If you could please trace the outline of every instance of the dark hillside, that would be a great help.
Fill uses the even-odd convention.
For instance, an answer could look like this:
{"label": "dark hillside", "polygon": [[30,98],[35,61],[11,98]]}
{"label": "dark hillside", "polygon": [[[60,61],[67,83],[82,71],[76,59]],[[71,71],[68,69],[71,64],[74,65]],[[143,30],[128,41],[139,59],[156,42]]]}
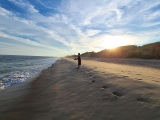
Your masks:
{"label": "dark hillside", "polygon": [[82,54],[82,57],[94,57],[111,58],[136,58],[153,59],[160,59],[160,42],[155,42],[157,43],[153,43],[141,46],[130,45],[128,46],[123,46],[112,49],[108,49],[107,51],[107,49],[97,52],[98,53],[92,52],[87,52]]}

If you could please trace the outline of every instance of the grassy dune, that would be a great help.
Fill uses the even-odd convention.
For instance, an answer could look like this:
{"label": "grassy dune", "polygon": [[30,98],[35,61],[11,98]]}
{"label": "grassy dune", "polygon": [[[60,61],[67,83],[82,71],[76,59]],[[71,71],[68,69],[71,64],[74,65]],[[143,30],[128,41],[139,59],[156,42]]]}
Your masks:
{"label": "grassy dune", "polygon": [[152,59],[160,59],[160,42],[155,42],[157,43],[153,43],[141,46],[130,45],[128,46],[123,46],[112,49],[107,49],[97,52],[87,52],[82,54],[82,57],[94,57],[111,58],[135,58]]}

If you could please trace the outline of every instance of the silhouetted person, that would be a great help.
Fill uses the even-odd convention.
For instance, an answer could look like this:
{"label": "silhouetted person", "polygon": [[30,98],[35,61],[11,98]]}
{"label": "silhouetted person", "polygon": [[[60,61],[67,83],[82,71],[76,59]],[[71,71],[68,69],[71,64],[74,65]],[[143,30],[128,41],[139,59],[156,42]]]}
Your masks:
{"label": "silhouetted person", "polygon": [[77,69],[79,69],[81,64],[81,58],[80,53],[78,53],[78,57],[73,60],[78,60],[78,65]]}

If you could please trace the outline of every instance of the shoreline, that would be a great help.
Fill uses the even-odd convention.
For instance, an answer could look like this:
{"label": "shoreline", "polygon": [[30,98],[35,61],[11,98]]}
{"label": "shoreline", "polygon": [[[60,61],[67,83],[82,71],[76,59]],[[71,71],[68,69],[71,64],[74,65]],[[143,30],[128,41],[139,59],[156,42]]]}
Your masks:
{"label": "shoreline", "polygon": [[50,66],[57,60],[60,58],[54,57],[30,56],[10,56],[6,55],[5,57],[1,56],[0,56],[2,59],[0,62],[1,63],[0,68],[1,66],[0,81],[0,91],[9,88],[7,87],[11,87],[16,84],[20,84],[29,80],[30,79],[34,79],[34,76],[36,76],[36,74],[40,74],[42,70],[46,69]]}
{"label": "shoreline", "polygon": [[[31,82],[26,86],[19,87],[16,91],[10,91],[10,97],[7,96],[8,92],[7,91],[0,92],[0,120],[28,120],[28,118],[31,120],[81,120],[107,120],[105,119],[114,120],[136,120],[134,119],[141,120],[152,120],[159,120],[160,116],[159,114],[160,108],[160,82],[158,79],[157,82],[151,80],[157,79],[160,76],[155,76],[151,74],[143,74],[139,75],[127,73],[132,70],[133,66],[124,65],[120,65],[95,61],[87,60],[82,60],[82,65],[80,69],[75,69],[77,66],[77,62],[67,58],[63,58],[65,59],[58,60],[47,69],[43,70],[41,74],[37,78]],[[147,70],[154,70],[151,68],[139,67],[135,66],[136,71],[141,70],[148,72]],[[155,74],[159,74],[160,71],[154,68]],[[133,79],[132,76],[133,76],[137,79]],[[144,78],[140,79],[137,78]]]}
{"label": "shoreline", "polygon": [[[0,88],[0,92],[5,91],[5,90],[14,88],[19,86],[23,84],[27,84],[31,82],[37,78],[41,73],[42,72],[38,73],[37,73],[32,76],[28,78],[23,82],[15,83],[10,85],[10,86],[2,88],[1,90]],[[2,86],[0,86],[1,88],[3,85],[2,83]]]}

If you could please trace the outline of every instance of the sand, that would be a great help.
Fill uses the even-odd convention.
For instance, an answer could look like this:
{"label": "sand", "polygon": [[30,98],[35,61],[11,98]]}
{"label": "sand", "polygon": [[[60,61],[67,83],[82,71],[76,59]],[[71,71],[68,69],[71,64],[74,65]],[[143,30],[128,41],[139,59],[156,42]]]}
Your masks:
{"label": "sand", "polygon": [[0,92],[0,120],[67,120],[160,120],[160,69],[145,66],[124,64],[120,64],[108,62],[104,62],[89,60],[82,60],[82,65],[80,69],[75,69],[77,65],[76,61],[66,58],[58,61],[46,70],[42,71],[41,75],[31,82],[25,83],[20,85],[16,85],[5,90]]}

